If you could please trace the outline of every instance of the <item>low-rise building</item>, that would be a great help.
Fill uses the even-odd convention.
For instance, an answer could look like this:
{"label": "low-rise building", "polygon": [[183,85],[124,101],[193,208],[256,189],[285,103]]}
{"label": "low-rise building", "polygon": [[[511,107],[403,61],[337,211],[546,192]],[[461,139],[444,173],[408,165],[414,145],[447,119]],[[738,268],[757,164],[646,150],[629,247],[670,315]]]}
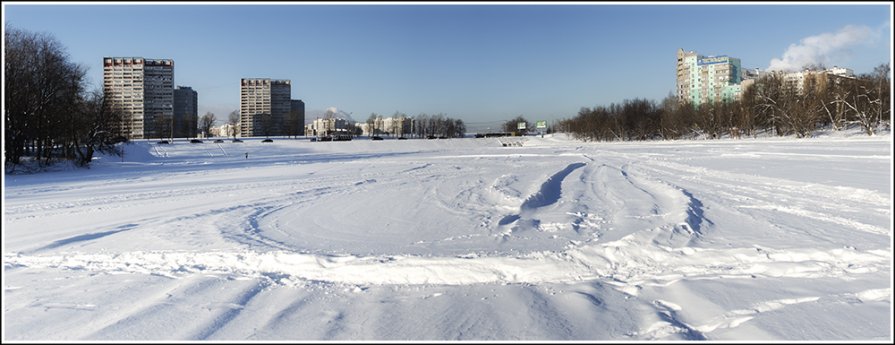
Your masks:
{"label": "low-rise building", "polygon": [[313,136],[320,137],[333,135],[335,133],[349,131],[350,124],[348,120],[339,118],[317,118],[306,126],[305,127],[305,136]]}
{"label": "low-rise building", "polygon": [[412,132],[412,119],[405,117],[386,117],[388,118],[378,117],[369,122],[360,123],[356,125],[361,129],[361,135],[372,136],[384,135],[401,137]]}
{"label": "low-rise building", "polygon": [[231,137],[241,137],[240,129],[239,124],[233,125],[228,123],[216,128],[218,133],[216,135],[220,136]]}
{"label": "low-rise building", "polygon": [[796,72],[789,72],[782,75],[787,86],[795,89],[797,94],[803,94],[805,90],[805,86],[809,79],[813,78],[816,87],[821,88],[826,87],[827,82],[833,78],[854,78],[853,70],[846,68],[835,67],[822,70],[815,70],[807,69]]}

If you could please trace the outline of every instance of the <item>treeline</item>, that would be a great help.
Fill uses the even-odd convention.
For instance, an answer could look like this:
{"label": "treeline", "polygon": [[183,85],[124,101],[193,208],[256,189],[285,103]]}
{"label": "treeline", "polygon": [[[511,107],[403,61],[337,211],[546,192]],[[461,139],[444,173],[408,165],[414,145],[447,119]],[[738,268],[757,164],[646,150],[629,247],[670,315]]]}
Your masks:
{"label": "treeline", "polygon": [[466,127],[464,123],[461,119],[454,119],[443,114],[428,115],[424,113],[413,117],[413,119],[411,135],[421,138],[432,136],[438,137],[461,138],[465,137]]}
{"label": "treeline", "polygon": [[889,64],[876,67],[872,73],[850,78],[821,73],[808,73],[803,82],[787,79],[783,73],[770,73],[758,79],[744,91],[741,100],[703,104],[697,107],[679,103],[674,95],[669,95],[660,103],[644,99],[625,100],[621,103],[581,109],[575,118],[560,120],[555,126],[556,131],[569,133],[577,139],[596,141],[674,139],[703,136],[708,138],[754,136],[761,132],[768,132],[778,135],[810,136],[813,131],[822,128],[843,129],[850,125],[859,125],[867,135],[873,135],[883,121],[891,121],[891,108]]}
{"label": "treeline", "polygon": [[33,158],[40,166],[45,166],[57,159],[71,160],[82,166],[89,164],[96,150],[114,152],[114,142],[121,139],[118,132],[121,114],[107,105],[101,90],[88,90],[85,79],[86,68],[71,62],[62,45],[50,35],[30,32],[14,28],[7,24],[5,34],[5,73],[4,77],[5,111],[4,155],[7,169],[11,171],[27,157]]}

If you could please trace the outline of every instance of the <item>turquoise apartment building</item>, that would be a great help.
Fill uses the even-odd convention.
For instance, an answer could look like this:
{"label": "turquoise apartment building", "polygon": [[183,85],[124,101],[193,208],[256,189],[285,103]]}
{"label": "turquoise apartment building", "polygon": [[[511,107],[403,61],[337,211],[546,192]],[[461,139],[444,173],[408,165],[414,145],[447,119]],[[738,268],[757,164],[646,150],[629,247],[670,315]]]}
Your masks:
{"label": "turquoise apartment building", "polygon": [[686,52],[679,48],[677,55],[677,94],[679,101],[688,103],[697,106],[707,103],[724,102],[735,100],[741,95],[742,89],[740,84],[742,80],[741,63],[739,58],[735,58],[724,55],[718,56],[706,56],[700,55],[693,51]]}

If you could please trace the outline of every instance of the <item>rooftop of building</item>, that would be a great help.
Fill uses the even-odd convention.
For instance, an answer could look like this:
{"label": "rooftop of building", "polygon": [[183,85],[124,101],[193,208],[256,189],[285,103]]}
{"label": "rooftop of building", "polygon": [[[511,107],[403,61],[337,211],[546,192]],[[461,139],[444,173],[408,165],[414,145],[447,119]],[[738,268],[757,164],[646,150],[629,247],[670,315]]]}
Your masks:
{"label": "rooftop of building", "polygon": [[136,63],[157,64],[166,64],[173,65],[174,62],[173,59],[157,58],[130,57],[104,57],[103,59],[105,63],[113,63],[111,62],[120,63]]}
{"label": "rooftop of building", "polygon": [[260,78],[241,78],[242,83],[243,82],[253,82],[264,81],[268,82],[272,84],[290,84],[292,80],[288,79],[282,79]]}

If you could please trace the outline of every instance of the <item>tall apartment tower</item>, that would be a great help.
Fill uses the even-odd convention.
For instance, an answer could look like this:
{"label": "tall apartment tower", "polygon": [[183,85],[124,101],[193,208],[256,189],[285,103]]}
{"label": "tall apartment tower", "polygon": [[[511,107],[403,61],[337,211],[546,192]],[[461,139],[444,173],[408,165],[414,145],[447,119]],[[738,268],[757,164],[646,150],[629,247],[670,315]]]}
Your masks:
{"label": "tall apartment tower", "polygon": [[304,135],[305,119],[305,103],[301,100],[296,100],[292,99],[291,102],[291,107],[290,111],[289,122],[286,127],[290,133],[286,134],[293,135]]}
{"label": "tall apartment tower", "polygon": [[190,137],[188,138],[197,137],[198,127],[198,114],[197,103],[198,97],[197,92],[190,87],[182,86],[178,86],[174,91],[174,137],[183,138]]}
{"label": "tall apartment tower", "polygon": [[283,135],[284,129],[284,120],[289,114],[291,107],[291,80],[272,80],[268,78],[242,78],[241,82],[240,131],[242,137],[261,136],[274,136]]}
{"label": "tall apartment tower", "polygon": [[103,57],[104,73],[104,93],[112,106],[124,113],[120,129],[123,136],[133,139],[156,138],[173,136],[174,72],[174,61],[170,59],[145,59],[141,57]]}
{"label": "tall apartment tower", "polygon": [[726,56],[705,56],[699,55],[694,51],[685,52],[682,48],[677,51],[677,94],[679,101],[688,103],[697,106],[701,104],[733,100],[740,97],[742,90],[740,84],[742,80],[741,64],[740,59]]}

